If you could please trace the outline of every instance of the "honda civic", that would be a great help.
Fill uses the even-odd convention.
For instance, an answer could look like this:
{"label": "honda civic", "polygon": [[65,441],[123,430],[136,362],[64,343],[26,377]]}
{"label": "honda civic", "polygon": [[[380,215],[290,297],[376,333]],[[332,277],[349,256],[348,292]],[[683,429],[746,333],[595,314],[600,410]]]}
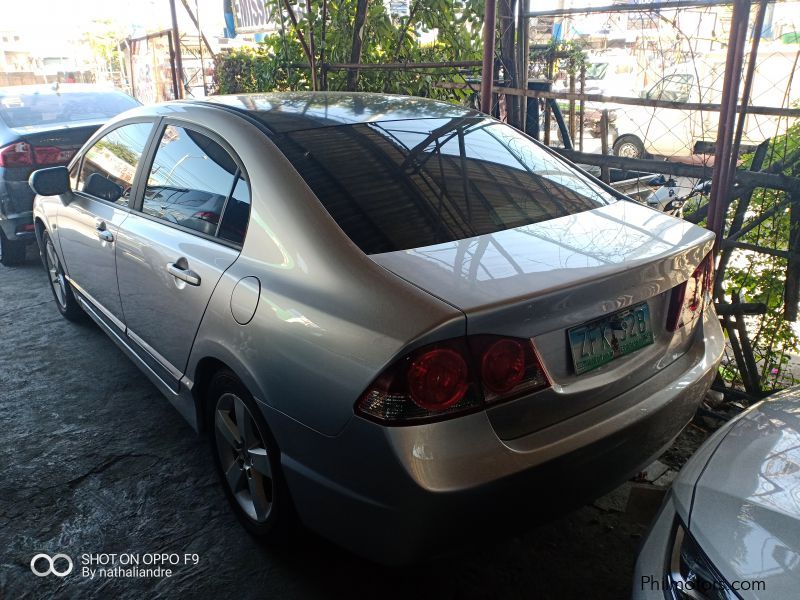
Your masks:
{"label": "honda civic", "polygon": [[479,112],[426,99],[383,95],[321,92],[230,96],[168,103],[125,112],[98,131],[67,166],[33,173],[35,231],[58,310],[69,320],[88,314],[158,387],[196,431],[208,431],[214,464],[231,504],[248,530],[276,541],[290,538],[297,522],[373,560],[398,564],[434,555],[482,533],[512,529],[611,490],[664,450],[687,424],[710,385],[723,351],[723,336],[711,302],[713,233],[626,199],[524,134]]}

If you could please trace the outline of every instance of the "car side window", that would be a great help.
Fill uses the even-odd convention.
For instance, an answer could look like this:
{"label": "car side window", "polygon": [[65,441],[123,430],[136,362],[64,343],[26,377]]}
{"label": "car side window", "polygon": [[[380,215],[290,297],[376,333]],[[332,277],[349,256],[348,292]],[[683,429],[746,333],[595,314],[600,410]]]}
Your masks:
{"label": "car side window", "polygon": [[137,123],[122,126],[108,133],[95,143],[85,154],[83,158],[75,189],[91,196],[125,206],[129,205],[135,174],[152,128],[152,123]]}
{"label": "car side window", "polygon": [[654,99],[679,102],[688,102],[694,77],[688,74],[674,74],[664,78],[653,87],[648,97]]}
{"label": "car side window", "polygon": [[189,228],[208,235],[216,235],[222,214],[237,178],[238,168],[230,154],[220,145],[208,137],[191,129],[168,124],[162,134],[147,181],[142,209],[143,213],[167,222]]}
{"label": "car side window", "polygon": [[239,172],[233,191],[226,205],[218,233],[220,238],[239,245],[243,243],[249,218],[250,206],[250,188],[248,183]]}

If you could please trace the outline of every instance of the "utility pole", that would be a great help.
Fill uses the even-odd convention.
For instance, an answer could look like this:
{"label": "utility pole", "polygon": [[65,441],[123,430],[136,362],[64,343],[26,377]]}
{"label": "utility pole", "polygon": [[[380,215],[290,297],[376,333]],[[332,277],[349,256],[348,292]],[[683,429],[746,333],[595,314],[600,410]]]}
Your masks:
{"label": "utility pole", "polygon": [[183,69],[180,42],[180,37],[177,18],[175,0],[170,0],[170,5],[172,24],[172,34],[174,41],[174,59],[172,67],[177,76],[176,77],[178,84],[177,88],[178,98],[184,98],[184,88]]}

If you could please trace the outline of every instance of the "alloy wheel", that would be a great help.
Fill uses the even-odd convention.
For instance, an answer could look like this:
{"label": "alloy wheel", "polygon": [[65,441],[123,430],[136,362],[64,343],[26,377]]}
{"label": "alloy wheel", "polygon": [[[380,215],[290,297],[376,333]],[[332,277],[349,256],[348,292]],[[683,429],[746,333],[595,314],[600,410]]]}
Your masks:
{"label": "alloy wheel", "polygon": [[241,509],[253,520],[260,523],[267,520],[272,510],[274,487],[272,471],[266,445],[253,416],[241,398],[229,391],[219,398],[214,415],[217,453],[225,480]]}
{"label": "alloy wheel", "polygon": [[63,309],[67,309],[66,281],[64,273],[52,242],[48,237],[45,250],[45,257],[47,269],[50,281],[56,300]]}

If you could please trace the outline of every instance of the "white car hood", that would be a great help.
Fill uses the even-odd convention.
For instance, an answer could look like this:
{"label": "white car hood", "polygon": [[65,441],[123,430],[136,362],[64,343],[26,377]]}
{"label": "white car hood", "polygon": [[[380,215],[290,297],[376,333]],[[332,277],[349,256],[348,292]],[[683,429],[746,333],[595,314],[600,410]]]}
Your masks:
{"label": "white car hood", "polygon": [[690,520],[690,531],[704,551],[728,581],[761,580],[766,583],[762,592],[748,593],[752,597],[775,598],[796,597],[800,586],[800,401],[795,390],[794,395],[783,393],[756,406],[736,422],[722,441],[697,482]]}

